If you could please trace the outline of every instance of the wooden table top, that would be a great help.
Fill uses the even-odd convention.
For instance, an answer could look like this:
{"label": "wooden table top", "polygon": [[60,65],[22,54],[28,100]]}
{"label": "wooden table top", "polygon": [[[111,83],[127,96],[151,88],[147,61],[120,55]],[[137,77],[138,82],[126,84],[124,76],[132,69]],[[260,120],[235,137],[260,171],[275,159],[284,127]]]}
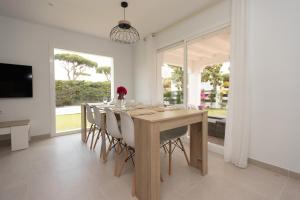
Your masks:
{"label": "wooden table top", "polygon": [[0,128],[3,128],[17,126],[21,126],[28,125],[30,121],[28,120],[19,120],[15,121],[8,121],[0,122]]}
{"label": "wooden table top", "polygon": [[163,112],[157,112],[153,114],[145,115],[141,115],[133,116],[133,118],[145,120],[151,122],[165,121],[167,120],[179,118],[191,116],[202,114],[208,111],[195,110],[191,110],[181,109],[179,110],[167,110]]}
{"label": "wooden table top", "polygon": [[111,109],[117,114],[120,112],[124,111],[126,112],[133,118],[145,120],[151,122],[165,121],[167,120],[180,118],[185,117],[192,116],[204,113],[208,111],[194,110],[190,110],[179,108],[175,106],[165,107],[149,106],[145,105],[141,105],[125,107],[122,108],[108,105],[103,106],[95,105],[102,110],[100,111],[104,113],[104,107],[107,107]]}

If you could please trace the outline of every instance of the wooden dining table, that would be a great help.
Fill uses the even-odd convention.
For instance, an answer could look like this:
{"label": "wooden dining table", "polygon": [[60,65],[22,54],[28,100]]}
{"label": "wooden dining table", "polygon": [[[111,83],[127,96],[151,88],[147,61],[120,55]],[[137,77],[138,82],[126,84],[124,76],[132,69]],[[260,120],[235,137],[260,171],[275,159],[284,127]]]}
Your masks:
{"label": "wooden dining table", "polygon": [[[169,109],[149,107],[143,113],[139,108],[135,109],[131,109],[127,112],[133,117],[135,132],[135,163],[136,191],[136,197],[140,200],[160,200],[160,186],[161,182],[160,175],[160,132],[166,130],[189,125],[190,145],[190,166],[199,169],[202,175],[206,175],[208,171],[207,154],[208,156],[207,132],[208,130],[207,111],[179,109]],[[82,104],[81,109],[82,123],[81,132],[83,141],[85,141],[86,133],[86,111],[85,104]],[[106,135],[102,134],[104,139]]]}

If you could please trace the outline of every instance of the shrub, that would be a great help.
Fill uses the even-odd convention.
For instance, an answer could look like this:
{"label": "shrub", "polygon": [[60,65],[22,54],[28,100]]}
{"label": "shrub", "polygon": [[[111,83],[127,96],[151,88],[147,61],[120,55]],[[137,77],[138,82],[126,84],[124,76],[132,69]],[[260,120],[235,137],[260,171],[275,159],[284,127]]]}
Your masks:
{"label": "shrub", "polygon": [[183,104],[183,92],[181,91],[176,91],[170,92],[172,91],[168,91],[164,92],[164,101],[168,101],[171,105],[176,104]]}
{"label": "shrub", "polygon": [[105,97],[109,99],[110,99],[111,95],[111,83],[108,81],[104,82],[100,82],[78,81],[74,80],[66,81],[65,81],[60,80],[56,81],[56,106],[77,105],[81,103],[88,102],[96,102],[103,101],[104,96]]}

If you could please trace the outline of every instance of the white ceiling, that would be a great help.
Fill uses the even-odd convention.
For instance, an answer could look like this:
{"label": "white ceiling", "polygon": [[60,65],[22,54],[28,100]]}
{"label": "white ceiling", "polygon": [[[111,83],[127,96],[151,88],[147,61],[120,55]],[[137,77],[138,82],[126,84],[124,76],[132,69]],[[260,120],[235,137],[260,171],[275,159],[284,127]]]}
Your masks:
{"label": "white ceiling", "polygon": [[[17,18],[36,23],[48,25],[63,28],[65,29],[107,38],[112,27],[116,25],[119,20],[123,18],[123,11],[120,5],[121,0],[0,0],[0,15]],[[126,17],[140,33],[142,37],[151,33],[159,31],[212,5],[222,0],[128,0],[129,6],[126,10]]]}

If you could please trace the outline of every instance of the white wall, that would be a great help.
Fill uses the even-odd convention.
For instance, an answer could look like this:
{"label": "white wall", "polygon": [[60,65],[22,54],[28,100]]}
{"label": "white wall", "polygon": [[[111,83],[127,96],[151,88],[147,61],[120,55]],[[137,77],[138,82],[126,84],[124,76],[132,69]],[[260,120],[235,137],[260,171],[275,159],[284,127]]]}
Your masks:
{"label": "white wall", "polygon": [[300,106],[299,102],[300,96],[300,81],[299,77],[300,71],[299,65],[300,39],[300,26],[299,24],[300,14],[299,10],[300,2],[296,0],[285,1],[277,0],[251,0],[248,7],[248,61],[251,72],[252,120],[251,132],[250,157],[265,162],[294,171],[300,172],[300,130],[299,126],[300,118],[299,114],[300,110]]}
{"label": "white wall", "polygon": [[[285,1],[277,0],[249,0],[248,11],[247,59],[250,69],[251,93],[251,119],[250,158],[274,165],[300,173],[300,129],[298,124],[300,120],[300,105],[298,101],[300,98],[300,80],[299,76],[300,72],[299,61],[298,61],[300,49],[300,24],[299,26],[300,13],[298,9],[300,6],[300,2],[296,0]],[[145,62],[148,60],[146,52],[151,52],[151,56],[155,55],[156,49],[209,31],[219,26],[230,22],[230,1],[224,1],[211,8],[160,33],[154,40],[154,44],[148,45],[141,41],[135,48],[135,56],[134,60],[140,62],[135,62],[135,83],[136,99],[144,99],[146,94],[148,99],[156,98],[155,93],[150,94],[144,91],[155,91],[155,85],[152,81],[156,80],[155,73],[155,61]]]}
{"label": "white wall", "polygon": [[132,67],[132,47],[113,43],[108,40],[103,39],[81,34],[29,23],[5,17],[0,17],[0,62],[30,65],[33,65],[33,98],[11,99],[0,99],[0,109],[2,112],[0,115],[0,121],[22,119],[31,119],[31,134],[36,135],[49,134],[51,129],[50,94],[50,56],[53,55],[53,48],[58,48],[100,55],[109,56],[114,58],[114,72],[115,88],[119,85],[123,85],[127,87],[129,91],[128,98],[132,98],[134,94],[132,74],[133,74]]}

